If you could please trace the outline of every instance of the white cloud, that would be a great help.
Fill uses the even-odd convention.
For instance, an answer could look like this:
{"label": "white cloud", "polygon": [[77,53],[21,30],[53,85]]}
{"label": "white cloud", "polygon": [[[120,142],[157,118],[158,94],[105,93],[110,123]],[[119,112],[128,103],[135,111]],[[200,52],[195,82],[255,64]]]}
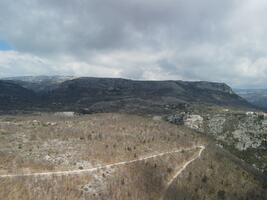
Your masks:
{"label": "white cloud", "polygon": [[206,0],[200,1],[190,0],[186,1],[180,0],[149,0],[145,1],[137,0],[113,0],[107,1],[101,0],[81,1],[63,0],[49,0],[45,1],[37,0],[22,0],[18,2],[4,0],[0,2],[0,39],[5,41],[15,48],[14,51],[0,52],[0,76],[55,74],[83,76],[94,76],[117,77],[140,79],[171,79],[204,80],[225,82],[235,87],[266,87],[267,73],[266,67],[267,53],[267,26],[265,26],[267,3],[262,0],[230,0],[220,1]]}
{"label": "white cloud", "polygon": [[51,63],[47,60],[31,54],[21,53],[14,51],[0,51],[0,76],[4,77],[7,76],[11,76],[28,75],[32,74],[33,75],[45,74],[49,73],[53,73],[53,68],[51,67]]}

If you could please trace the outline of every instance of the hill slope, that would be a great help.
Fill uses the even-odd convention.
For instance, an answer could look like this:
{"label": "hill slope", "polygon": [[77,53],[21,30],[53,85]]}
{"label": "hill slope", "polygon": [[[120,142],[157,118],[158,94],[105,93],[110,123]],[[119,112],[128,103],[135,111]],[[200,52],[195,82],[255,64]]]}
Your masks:
{"label": "hill slope", "polygon": [[17,84],[23,87],[36,92],[44,91],[48,91],[54,89],[59,84],[67,80],[70,80],[74,78],[75,77],[69,76],[23,76],[19,77],[10,77],[2,79],[2,80]]}
{"label": "hill slope", "polygon": [[257,106],[265,109],[266,111],[267,109],[267,89],[235,89],[236,93],[245,99],[252,104],[256,105]]}
{"label": "hill slope", "polygon": [[4,110],[11,109],[22,109],[29,106],[35,102],[37,97],[35,93],[32,91],[22,87],[20,85],[4,81],[0,81],[0,109]]}
{"label": "hill slope", "polygon": [[[252,107],[249,103],[234,93],[230,87],[222,83],[200,82],[172,81],[137,81],[124,79],[110,78],[90,78],[86,77],[62,81],[66,79],[60,77],[46,78],[37,78],[13,79],[5,82],[15,85],[23,92],[27,87],[29,99],[32,99],[31,109],[73,110],[76,111],[80,110],[91,113],[98,112],[110,112],[114,111],[138,113],[138,112],[149,113],[168,113],[176,109],[182,109],[190,104],[198,104],[243,107]],[[15,108],[12,102],[7,101],[6,106],[10,106],[11,108]],[[39,98],[33,98],[34,91]],[[3,89],[2,95],[9,92]],[[30,89],[32,93],[28,91]]]}
{"label": "hill slope", "polygon": [[109,109],[113,108],[114,110],[119,109],[146,109],[152,107],[162,111],[170,109],[165,107],[167,106],[175,108],[187,104],[195,103],[231,106],[247,107],[252,106],[232,91],[230,87],[222,83],[198,82],[172,81],[136,81],[123,79],[101,78],[80,78],[63,82],[54,90],[49,93],[50,101],[59,103],[64,106],[69,107],[70,105],[74,105],[78,108],[89,108],[90,112],[101,111],[110,111]]}
{"label": "hill slope", "polygon": [[[54,115],[26,116],[6,117],[0,117],[1,133],[0,145],[4,149],[0,151],[0,198],[16,200],[41,199],[69,199],[74,200],[78,199],[115,200],[160,200],[189,199],[193,200],[206,199],[227,199],[231,200],[252,199],[262,200],[267,198],[266,183],[253,169],[248,167],[238,159],[212,144],[210,140],[184,127],[179,127],[165,122],[137,116],[116,114],[93,114],[95,115],[78,116],[71,118],[59,118]],[[69,173],[52,174],[52,173],[65,171]],[[52,172],[44,174],[34,175],[41,172]],[[6,174],[20,175],[10,177]],[[89,170],[97,166],[98,170]],[[201,151],[200,146],[206,147]],[[123,162],[125,164],[114,165]],[[22,174],[33,174],[26,176]],[[107,168],[108,164],[113,165]]]}

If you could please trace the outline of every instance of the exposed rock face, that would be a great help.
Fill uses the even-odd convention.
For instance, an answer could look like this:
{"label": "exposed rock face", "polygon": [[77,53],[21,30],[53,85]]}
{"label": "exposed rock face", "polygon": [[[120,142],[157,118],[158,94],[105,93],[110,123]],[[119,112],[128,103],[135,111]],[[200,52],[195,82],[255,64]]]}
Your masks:
{"label": "exposed rock face", "polygon": [[225,93],[234,94],[233,90],[227,85],[223,83],[212,83],[204,81],[197,82],[198,84],[198,86],[197,87],[201,89],[205,89],[214,90],[220,91]]}
{"label": "exposed rock face", "polygon": [[200,131],[199,130],[203,131],[203,117],[202,117],[199,115],[195,115],[187,114],[183,112],[183,113],[172,115],[167,117],[167,121],[171,122],[172,123],[180,125],[184,125],[192,129],[196,130]]}
{"label": "exposed rock face", "polygon": [[236,155],[249,163],[253,166],[261,170],[262,172],[267,173],[267,114],[260,112],[233,113],[229,112],[217,114],[206,114],[202,116],[198,115],[191,115],[182,113],[168,117],[168,121],[175,123],[180,125],[183,124],[188,127],[213,136],[217,140],[219,144],[236,154]]}
{"label": "exposed rock face", "polygon": [[180,125],[184,125],[184,119],[185,113],[180,113],[182,114],[178,114],[172,115],[167,117],[167,121],[168,121],[174,124]]}
{"label": "exposed rock face", "polygon": [[185,115],[184,120],[184,125],[190,128],[197,130],[203,131],[203,117],[202,117],[199,115]]}
{"label": "exposed rock face", "polygon": [[224,116],[216,115],[213,117],[208,117],[208,118],[207,122],[208,120],[207,126],[209,130],[209,131],[211,134],[215,134],[216,136],[220,136],[223,132],[224,131],[223,126],[226,120],[226,118]]}
{"label": "exposed rock face", "polygon": [[183,112],[179,114],[177,114],[171,115],[167,117],[167,121],[168,121],[174,124],[180,125],[184,125],[195,130],[202,130],[203,132],[203,117],[202,117],[199,115],[194,115]]}
{"label": "exposed rock face", "polygon": [[56,112],[55,115],[61,117],[74,117],[75,116],[75,112],[69,111],[65,112]]}
{"label": "exposed rock face", "polygon": [[161,121],[162,119],[162,117],[160,116],[153,116],[153,120],[157,121]]}
{"label": "exposed rock face", "polygon": [[260,169],[263,173],[267,174],[267,133],[266,114],[262,113],[250,112],[251,113],[237,114],[230,114],[210,115],[207,121],[208,126],[206,126],[204,130],[208,133],[214,136],[217,141],[225,147],[250,164],[254,167]]}
{"label": "exposed rock face", "polygon": [[267,126],[267,114],[264,114],[264,120],[262,122],[263,125],[266,126]]}
{"label": "exposed rock face", "polygon": [[257,148],[261,146],[266,141],[267,137],[267,127],[265,123],[266,119],[262,113],[247,113],[245,114],[240,114],[236,115],[232,114],[225,114],[209,115],[207,119],[207,126],[205,129],[207,132],[213,135],[219,140],[235,146],[235,148],[241,151],[246,150],[250,148]]}
{"label": "exposed rock face", "polygon": [[245,131],[241,129],[239,129],[232,132],[233,136],[233,138],[237,140],[237,143],[235,144],[235,148],[241,151],[247,150],[249,148],[259,148],[257,147],[261,146],[262,142],[264,142],[265,141],[260,138],[257,138],[253,135],[252,134]]}

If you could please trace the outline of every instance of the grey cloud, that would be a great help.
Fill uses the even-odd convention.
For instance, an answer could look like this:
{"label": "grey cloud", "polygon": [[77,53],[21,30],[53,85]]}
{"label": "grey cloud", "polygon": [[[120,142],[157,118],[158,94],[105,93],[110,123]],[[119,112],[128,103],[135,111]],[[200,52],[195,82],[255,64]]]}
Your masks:
{"label": "grey cloud", "polygon": [[[5,40],[15,47],[18,55],[31,54],[34,62],[36,57],[50,61],[45,67],[38,65],[38,73],[70,73],[86,75],[100,75],[102,71],[105,76],[119,76],[137,79],[161,79],[180,78],[188,80],[205,80],[226,82],[236,87],[248,87],[250,82],[255,83],[255,87],[265,87],[267,78],[267,67],[265,67],[265,60],[267,51],[266,42],[267,28],[262,20],[266,15],[264,11],[267,7],[267,3],[260,0],[251,1],[247,0],[227,0],[223,1],[205,0],[200,1],[192,0],[109,0],[55,0],[24,0],[18,1],[0,0],[0,39]],[[19,60],[2,55],[2,60],[13,59],[14,66]],[[20,58],[19,66],[24,65]],[[0,65],[0,72],[3,71],[4,67]],[[22,73],[24,68],[20,67]]]}
{"label": "grey cloud", "polygon": [[[6,0],[2,0],[0,4],[1,17],[9,16],[2,21],[0,30],[3,35],[16,46],[18,50],[37,53],[74,53],[82,51],[109,50],[124,48],[139,48],[139,46],[144,46],[148,47],[157,45],[161,46],[161,43],[170,42],[166,40],[171,37],[176,46],[183,42],[203,40],[209,40],[216,35],[215,32],[222,32],[217,30],[217,26],[226,14],[231,4],[229,0],[215,3],[210,0],[204,0],[200,2],[190,0],[185,2],[180,0],[176,1],[172,0],[163,1],[155,0],[142,1],[138,0],[133,1],[115,0],[109,1],[97,0],[87,1],[83,0],[73,1],[68,0],[62,1],[40,1],[36,0],[24,1],[20,1],[13,4]],[[209,10],[210,5],[213,9]]]}

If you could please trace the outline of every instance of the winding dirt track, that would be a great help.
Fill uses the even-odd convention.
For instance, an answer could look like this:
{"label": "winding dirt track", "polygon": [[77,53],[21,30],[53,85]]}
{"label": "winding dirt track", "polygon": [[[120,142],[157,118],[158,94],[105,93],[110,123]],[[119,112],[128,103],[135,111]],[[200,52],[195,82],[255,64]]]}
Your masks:
{"label": "winding dirt track", "polygon": [[196,156],[190,160],[185,163],[182,168],[178,171],[177,172],[167,184],[166,188],[165,188],[164,192],[163,192],[161,197],[160,200],[163,200],[165,196],[166,192],[172,184],[177,177],[186,169],[186,167],[200,157],[202,153],[205,148],[205,146],[199,146],[200,150],[197,156]]}
{"label": "winding dirt track", "polygon": [[195,146],[190,148],[186,148],[172,151],[161,153],[145,157],[133,160],[115,163],[102,166],[88,169],[78,170],[63,171],[49,172],[34,173],[16,174],[12,174],[0,175],[0,178],[6,178],[32,176],[44,176],[63,175],[80,174],[82,173],[91,172],[99,170],[118,166],[123,165],[131,164],[132,163],[146,160],[170,154],[177,153],[184,151],[187,151],[195,149],[200,149],[200,150],[197,156],[185,163],[185,164],[173,177],[168,183],[167,188],[171,185],[174,180],[180,175],[183,170],[185,170],[188,165],[201,156],[202,153],[205,148],[205,146],[201,145],[199,146]]}

